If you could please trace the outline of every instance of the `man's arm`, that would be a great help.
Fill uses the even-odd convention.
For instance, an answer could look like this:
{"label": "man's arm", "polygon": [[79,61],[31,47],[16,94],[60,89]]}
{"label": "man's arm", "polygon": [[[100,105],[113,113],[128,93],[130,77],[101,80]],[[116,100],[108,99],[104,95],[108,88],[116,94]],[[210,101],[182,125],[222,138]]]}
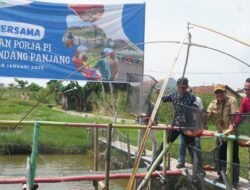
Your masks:
{"label": "man's arm", "polygon": [[208,122],[213,116],[212,107],[214,106],[210,103],[207,109],[207,113],[208,112],[205,119],[204,124],[204,129],[207,130],[208,130]]}
{"label": "man's arm", "polygon": [[173,94],[168,94],[170,95],[163,96],[162,99],[163,102],[171,102],[173,99]]}
{"label": "man's arm", "polygon": [[[238,106],[236,99],[232,98],[231,102],[230,103],[230,109],[231,113],[235,113],[239,111]],[[240,121],[239,116],[236,115],[236,117],[232,116],[231,117],[233,118],[230,118],[230,122],[232,125],[234,129],[238,123],[239,125]]]}

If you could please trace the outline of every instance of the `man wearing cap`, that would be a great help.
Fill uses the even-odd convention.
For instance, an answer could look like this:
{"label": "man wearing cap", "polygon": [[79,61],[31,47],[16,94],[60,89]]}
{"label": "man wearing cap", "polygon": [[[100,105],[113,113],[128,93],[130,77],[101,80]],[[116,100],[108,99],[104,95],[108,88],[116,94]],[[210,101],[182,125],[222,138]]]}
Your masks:
{"label": "man wearing cap", "polygon": [[[228,114],[231,113],[238,111],[238,107],[236,99],[226,94],[226,86],[222,84],[217,84],[216,86],[215,84],[213,91],[215,96],[215,100],[212,101],[209,105],[207,109],[208,114],[207,115],[207,121],[213,118],[216,123],[217,132],[222,133],[228,129],[232,124]],[[226,171],[227,149],[227,142],[224,140],[222,140],[222,144],[219,149],[219,154],[218,173],[219,177],[216,181],[223,182],[223,179],[220,172],[221,170]],[[239,154],[238,156],[239,147],[236,141],[234,141],[233,150],[233,161],[235,165],[234,164],[233,171],[233,185],[235,188],[238,186],[239,176]]]}

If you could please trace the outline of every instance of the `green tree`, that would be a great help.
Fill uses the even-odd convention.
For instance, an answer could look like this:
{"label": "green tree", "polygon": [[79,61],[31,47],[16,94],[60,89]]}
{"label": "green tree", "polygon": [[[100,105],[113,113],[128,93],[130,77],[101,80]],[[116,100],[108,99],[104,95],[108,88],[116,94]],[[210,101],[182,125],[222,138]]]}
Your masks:
{"label": "green tree", "polygon": [[17,87],[23,89],[28,85],[28,81],[20,80],[16,78],[14,78],[15,82],[17,83]]}
{"label": "green tree", "polygon": [[11,90],[12,89],[15,87],[15,84],[13,83],[9,83],[8,86]]}
{"label": "green tree", "polygon": [[32,91],[38,92],[42,87],[37,84],[33,82],[27,87],[27,88]]}
{"label": "green tree", "polygon": [[83,97],[84,111],[91,111],[93,107],[93,103],[95,103],[98,101],[96,99],[95,102],[93,102],[93,99],[91,97],[92,94],[96,94],[96,95],[100,94],[101,91],[102,93],[102,87],[101,83],[97,82],[89,82],[84,86],[83,91]]}

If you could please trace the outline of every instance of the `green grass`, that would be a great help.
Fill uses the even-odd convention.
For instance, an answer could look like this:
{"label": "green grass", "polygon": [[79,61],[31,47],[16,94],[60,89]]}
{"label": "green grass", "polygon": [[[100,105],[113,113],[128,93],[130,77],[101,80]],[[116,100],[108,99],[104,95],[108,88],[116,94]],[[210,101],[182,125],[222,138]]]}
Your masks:
{"label": "green grass", "polygon": [[[91,144],[91,136],[88,129],[84,128],[65,127],[55,126],[45,126],[41,125],[40,130],[39,143],[48,146],[46,147],[55,146],[69,147],[74,146],[85,146]],[[94,118],[84,118],[79,116],[71,115],[52,109],[48,106],[43,104],[39,104],[24,120],[43,121],[73,122],[92,123],[110,123],[109,120]],[[0,126],[0,145],[12,144],[21,145],[19,144],[27,145],[31,146],[32,142],[33,134],[34,127],[27,125],[20,125],[13,131],[13,127]],[[33,107],[37,102],[33,101],[9,100],[0,101],[1,110],[0,111],[0,120],[21,120]]]}
{"label": "green grass", "polygon": [[[92,140],[92,136],[90,134],[88,129],[84,128],[74,128],[54,126],[41,126],[40,133],[39,143],[44,146],[49,147],[76,147],[74,146],[85,147],[91,144]],[[37,102],[33,100],[29,101],[22,101],[18,95],[20,92],[15,91],[8,96],[6,92],[2,94],[0,104],[0,120],[20,120],[28,113]],[[39,104],[24,120],[71,122],[93,123],[110,123],[110,121],[108,120],[96,118],[86,118],[68,114],[55,110],[44,104]],[[1,126],[0,129],[0,145],[12,144],[17,145],[29,145],[31,148],[34,126],[22,125],[15,130],[11,129],[11,127]],[[137,146],[137,136],[138,130],[121,129],[119,132],[120,140],[126,142],[127,134],[129,137],[130,143]],[[168,105],[164,104],[159,113],[161,122],[168,123],[171,118],[171,107],[165,107]],[[243,148],[241,147],[239,152],[241,165],[247,166],[248,162],[248,157],[247,148]],[[215,146],[213,138],[204,140],[203,145],[203,149],[207,151],[212,150]],[[178,141],[177,139],[170,151],[172,157],[178,158]],[[163,130],[154,132],[159,146],[163,138]],[[246,177],[248,172],[242,166],[241,176]],[[151,150],[151,141],[149,137],[146,147]],[[209,130],[215,130],[213,123],[209,123]],[[206,97],[206,99],[210,101],[210,99]],[[45,154],[46,150],[44,150]]]}

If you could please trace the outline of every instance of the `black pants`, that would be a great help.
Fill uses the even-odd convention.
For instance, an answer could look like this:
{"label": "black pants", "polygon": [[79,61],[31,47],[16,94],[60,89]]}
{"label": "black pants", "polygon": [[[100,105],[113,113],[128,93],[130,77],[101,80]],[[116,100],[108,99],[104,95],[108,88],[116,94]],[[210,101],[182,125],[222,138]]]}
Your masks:
{"label": "black pants", "polygon": [[[239,163],[240,165],[239,154],[239,146],[237,142],[235,141],[233,141],[233,181],[234,183],[238,183],[239,181],[239,176],[240,171]],[[222,142],[221,148],[220,146],[218,155],[219,153],[218,171],[218,175],[221,176],[220,171],[222,170],[226,172],[227,162],[227,141],[222,141]]]}
{"label": "black pants", "polygon": [[188,147],[188,150],[192,159],[193,159],[193,152],[191,147],[190,146],[190,145],[194,146],[195,140],[195,138],[193,137],[188,136],[183,133],[180,131],[172,130],[174,131],[169,131],[167,141],[168,143],[172,143],[177,139],[179,135],[182,135],[183,138],[187,147]]}
{"label": "black pants", "polygon": [[[169,143],[173,143],[178,137],[181,134],[182,135],[185,142],[188,148],[188,150],[192,160],[193,162],[193,153],[192,148],[188,145],[190,145],[194,146],[195,140],[195,138],[193,137],[188,136],[181,132],[182,131],[171,130],[173,131],[169,131],[168,134],[167,142]],[[152,163],[153,163],[162,151],[163,149],[163,144],[162,142],[159,148],[156,152],[155,157],[153,159]],[[159,167],[159,166],[162,161],[161,159],[161,161],[157,167],[158,169]]]}

